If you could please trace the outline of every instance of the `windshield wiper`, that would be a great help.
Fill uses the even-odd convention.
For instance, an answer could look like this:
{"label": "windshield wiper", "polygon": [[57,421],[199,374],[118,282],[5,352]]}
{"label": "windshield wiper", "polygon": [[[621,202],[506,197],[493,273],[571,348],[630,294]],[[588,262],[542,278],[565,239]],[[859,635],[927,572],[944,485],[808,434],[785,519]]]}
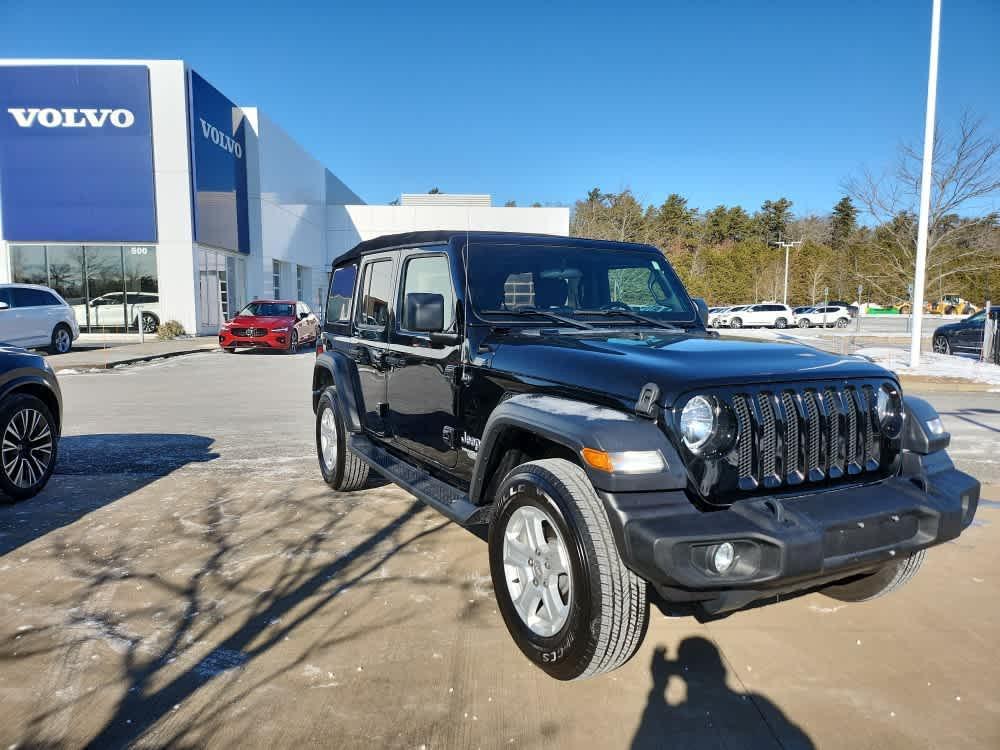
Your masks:
{"label": "windshield wiper", "polygon": [[497,309],[479,310],[480,314],[518,316],[518,317],[529,316],[535,316],[544,318],[577,328],[590,329],[595,327],[585,322],[577,320],[554,313],[533,308],[520,307],[511,309]]}
{"label": "windshield wiper", "polygon": [[644,323],[654,327],[677,331],[682,331],[683,329],[671,324],[667,323],[630,311],[622,309],[615,308],[613,309],[581,309],[574,311],[578,314],[582,314],[597,315],[607,317],[616,315],[626,317],[636,321]]}

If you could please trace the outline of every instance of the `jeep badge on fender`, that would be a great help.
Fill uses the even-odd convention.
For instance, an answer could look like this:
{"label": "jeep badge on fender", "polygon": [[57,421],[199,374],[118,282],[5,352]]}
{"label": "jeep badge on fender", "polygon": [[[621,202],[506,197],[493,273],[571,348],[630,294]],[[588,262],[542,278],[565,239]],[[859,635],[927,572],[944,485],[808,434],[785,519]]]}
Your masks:
{"label": "jeep badge on fender", "polygon": [[335,261],[313,384],[317,450],[323,478],[336,490],[360,489],[372,468],[462,526],[488,524],[488,557],[499,611],[522,653],[551,676],[567,681],[607,672],[624,664],[640,645],[649,617],[649,587],[665,600],[692,604],[711,616],[781,594],[817,588],[840,601],[866,601],[896,589],[918,572],[928,548],[956,538],[974,520],[980,483],[954,468],[946,452],[950,438],[930,404],[904,395],[896,375],[860,357],[835,355],[794,343],[717,336],[706,330],[704,301],[691,299],[661,251],[646,245],[511,233],[443,231],[386,236],[363,242]]}

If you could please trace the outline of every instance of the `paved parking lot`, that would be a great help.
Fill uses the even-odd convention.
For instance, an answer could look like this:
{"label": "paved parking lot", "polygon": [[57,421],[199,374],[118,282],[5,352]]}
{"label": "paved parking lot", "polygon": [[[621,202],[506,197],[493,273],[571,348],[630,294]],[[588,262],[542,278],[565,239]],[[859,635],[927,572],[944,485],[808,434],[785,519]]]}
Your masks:
{"label": "paved parking lot", "polygon": [[[397,488],[375,482],[356,494],[333,494],[319,478],[312,441],[313,425],[308,395],[312,355],[226,354],[212,352],[109,373],[65,375],[66,423],[58,472],[42,496],[0,511],[0,747],[164,746],[369,748],[648,747],[1000,748],[1000,662],[994,657],[1000,630],[1000,487],[990,487],[976,523],[960,540],[933,551],[920,577],[892,598],[850,607],[815,593],[706,623],[654,613],[645,644],[630,664],[612,675],[574,684],[553,682],[525,660],[509,638],[493,602],[484,542],[421,506]],[[1000,393],[930,394],[954,434],[958,465],[996,482],[1000,447]]]}

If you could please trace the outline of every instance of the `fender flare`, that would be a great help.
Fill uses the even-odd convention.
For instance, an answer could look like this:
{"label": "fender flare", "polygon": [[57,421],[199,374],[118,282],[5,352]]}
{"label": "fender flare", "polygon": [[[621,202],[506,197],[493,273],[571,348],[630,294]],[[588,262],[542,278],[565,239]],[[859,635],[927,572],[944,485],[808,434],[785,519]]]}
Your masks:
{"label": "fender flare", "polygon": [[482,503],[484,493],[491,480],[489,472],[500,459],[498,452],[502,436],[508,429],[520,429],[537,435],[565,447],[578,457],[582,448],[587,447],[610,452],[659,449],[666,467],[656,472],[630,475],[604,472],[582,464],[594,487],[607,492],[653,491],[685,488],[688,480],[686,470],[675,449],[655,422],[622,411],[570,399],[534,393],[516,395],[499,404],[488,419],[480,443],[470,484],[470,499],[475,503]]}
{"label": "fender flare", "polygon": [[[314,368],[326,370],[332,379],[339,407],[344,419],[346,429],[350,432],[357,433],[363,430],[362,412],[360,410],[361,401],[359,397],[361,390],[356,364],[341,352],[327,351],[317,356]],[[317,379],[314,372],[313,404],[315,409],[324,388],[316,385]]]}

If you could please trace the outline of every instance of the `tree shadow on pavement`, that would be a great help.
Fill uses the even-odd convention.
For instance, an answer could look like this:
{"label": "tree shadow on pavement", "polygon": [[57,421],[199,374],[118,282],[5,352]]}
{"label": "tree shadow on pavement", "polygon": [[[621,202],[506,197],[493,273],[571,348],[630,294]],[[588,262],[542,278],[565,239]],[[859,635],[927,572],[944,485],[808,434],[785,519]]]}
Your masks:
{"label": "tree shadow on pavement", "polygon": [[[114,643],[121,656],[116,673],[86,691],[60,690],[67,697],[49,702],[30,718],[21,746],[58,745],[68,740],[53,728],[69,725],[85,711],[93,695],[117,696],[112,704],[102,703],[100,713],[110,715],[84,742],[90,747],[161,746],[194,747],[209,744],[214,736],[231,736],[235,719],[258,690],[268,690],[278,677],[306,667],[310,659],[342,651],[351,641],[412,620],[404,606],[393,615],[381,608],[382,587],[398,584],[455,588],[453,579],[417,574],[387,575],[386,562],[450,523],[429,518],[420,502],[412,501],[398,514],[371,500],[370,493],[336,494],[324,489],[304,499],[284,491],[277,496],[245,498],[237,489],[224,492],[196,512],[172,514],[176,525],[169,538],[196,556],[171,572],[155,557],[144,563],[128,539],[111,548],[74,539],[51,550],[69,578],[87,582],[64,600],[51,603],[56,610],[71,612],[76,621],[35,628],[18,642],[0,640],[0,668],[16,659],[53,658],[67,677],[51,676],[63,686],[86,668],[89,643]],[[115,588],[124,578],[161,598],[130,611],[109,604]],[[261,659],[295,634],[297,655]],[[334,601],[350,589],[370,589],[349,605]],[[351,515],[356,510],[365,517],[367,530],[360,533]],[[201,689],[211,689],[207,698],[189,701]]]}
{"label": "tree shadow on pavement", "polygon": [[[49,484],[38,496],[16,504],[0,504],[0,556],[56,529],[72,524],[87,514],[127,496],[144,486],[189,464],[212,461],[220,455],[209,450],[215,440],[209,437],[187,434],[138,433],[134,434],[101,434],[60,437],[57,464]],[[100,477],[100,481],[90,482],[73,481],[62,482],[59,477],[68,476]]]}
{"label": "tree shadow on pavement", "polygon": [[[726,747],[781,748],[793,750],[814,748],[814,744],[803,730],[788,719],[772,701],[758,693],[733,691],[726,683],[727,671],[720,652],[714,643],[702,637],[688,637],[680,643],[676,660],[668,660],[666,649],[662,646],[655,649],[650,666],[652,685],[641,721],[631,744],[632,750],[645,750],[655,748],[680,748],[688,749]],[[667,694],[672,678],[680,680],[685,690],[685,696],[673,703],[668,702]]]}

